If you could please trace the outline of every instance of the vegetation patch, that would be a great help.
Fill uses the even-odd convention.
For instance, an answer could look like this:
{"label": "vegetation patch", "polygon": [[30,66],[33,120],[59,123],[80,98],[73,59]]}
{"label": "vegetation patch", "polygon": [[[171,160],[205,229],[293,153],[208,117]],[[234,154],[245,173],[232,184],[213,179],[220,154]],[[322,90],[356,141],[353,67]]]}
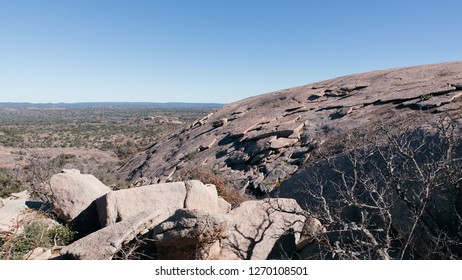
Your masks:
{"label": "vegetation patch", "polygon": [[13,193],[20,192],[24,190],[25,190],[25,186],[21,184],[21,182],[15,178],[15,177],[12,171],[5,169],[1,169],[0,167],[0,196],[1,198],[5,198],[12,194]]}
{"label": "vegetation patch", "polygon": [[64,246],[69,244],[74,240],[75,233],[69,229],[69,227],[58,224],[51,224],[39,219],[27,225],[22,233],[16,236],[12,236],[4,240],[0,240],[1,249],[0,250],[0,259],[23,259],[25,254],[38,247],[49,248],[56,246]]}

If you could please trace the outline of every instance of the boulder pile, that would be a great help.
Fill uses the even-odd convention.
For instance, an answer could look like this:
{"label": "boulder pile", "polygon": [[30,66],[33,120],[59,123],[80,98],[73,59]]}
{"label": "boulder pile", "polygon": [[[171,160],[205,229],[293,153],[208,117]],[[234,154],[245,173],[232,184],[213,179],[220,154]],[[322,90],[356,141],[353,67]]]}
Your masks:
{"label": "boulder pile", "polygon": [[[205,184],[195,180],[150,185],[141,187],[113,191],[107,188],[92,175],[82,174],[77,170],[64,170],[59,174],[55,174],[50,181],[52,210],[66,223],[70,224],[77,232],[78,239],[56,252],[56,248],[37,248],[27,254],[27,258],[40,259],[52,258],[67,259],[107,260],[119,257],[130,243],[145,239],[151,241],[141,249],[153,252],[149,257],[160,259],[258,259],[277,258],[293,254],[298,243],[307,241],[304,232],[322,232],[322,226],[318,224],[307,228],[309,217],[293,199],[268,199],[256,201],[246,201],[232,210],[230,204],[219,197],[214,185]],[[14,215],[19,215],[26,207],[25,199],[14,202],[20,206]],[[2,200],[1,214],[12,205],[11,200]],[[85,216],[85,223],[75,222]],[[0,223],[5,219],[1,216]]]}

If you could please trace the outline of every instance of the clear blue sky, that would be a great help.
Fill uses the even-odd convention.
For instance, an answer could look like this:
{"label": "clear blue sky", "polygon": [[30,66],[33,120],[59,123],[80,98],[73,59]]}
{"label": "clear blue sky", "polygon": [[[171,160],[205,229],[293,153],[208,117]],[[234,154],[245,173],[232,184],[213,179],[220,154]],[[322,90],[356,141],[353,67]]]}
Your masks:
{"label": "clear blue sky", "polygon": [[70,102],[125,101],[164,102],[170,101],[227,103],[250,96],[343,75],[394,67],[462,60],[462,1],[389,0],[377,1],[356,1],[244,0],[182,0],[147,1],[135,0],[67,0],[0,0],[0,102]]}

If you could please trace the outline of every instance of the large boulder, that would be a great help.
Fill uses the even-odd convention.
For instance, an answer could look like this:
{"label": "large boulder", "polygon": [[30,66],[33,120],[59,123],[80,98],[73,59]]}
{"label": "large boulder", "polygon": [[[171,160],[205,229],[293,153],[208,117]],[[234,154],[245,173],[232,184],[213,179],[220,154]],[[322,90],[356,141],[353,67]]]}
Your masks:
{"label": "large boulder", "polygon": [[170,218],[154,228],[154,238],[159,254],[162,259],[216,259],[220,250],[221,243],[229,234],[229,219],[226,214],[204,212],[199,210],[180,209]]}
{"label": "large boulder", "polygon": [[61,255],[66,258],[85,260],[111,260],[115,254],[121,250],[123,245],[129,242],[139,235],[145,234],[146,233],[163,220],[163,214],[159,211],[143,211],[125,220],[106,227],[84,237],[65,247],[61,251]]}
{"label": "large boulder", "polygon": [[102,227],[108,226],[127,219],[134,216],[143,211],[152,211],[150,212],[160,211],[164,220],[171,216],[176,210],[184,207],[184,203],[186,196],[186,190],[184,182],[169,183],[156,185],[150,185],[136,188],[113,191],[108,193],[96,201],[98,212],[99,220]]}
{"label": "large boulder", "polygon": [[229,213],[230,223],[230,232],[229,236],[223,243],[219,259],[245,259],[260,260],[270,258],[277,258],[282,256],[277,252],[290,256],[295,250],[304,226],[306,219],[304,212],[294,199],[279,199],[268,199],[257,201],[246,201]]}
{"label": "large boulder", "polygon": [[88,208],[93,201],[111,191],[111,189],[100,182],[97,178],[92,175],[86,174],[81,174],[79,170],[73,169],[68,170],[64,169],[62,173],[56,174],[50,179],[50,189],[51,193],[50,198],[54,210],[61,219],[69,222],[75,218],[84,210]]}
{"label": "large boulder", "polygon": [[224,213],[228,212],[231,205],[218,196],[215,186],[211,185],[205,185],[198,181],[193,180],[191,181],[159,184],[115,191],[108,193],[96,201],[100,223],[102,227],[113,224],[133,216],[142,211],[161,211],[164,219],[166,219],[175,213],[176,210],[184,208],[201,210],[213,213]]}

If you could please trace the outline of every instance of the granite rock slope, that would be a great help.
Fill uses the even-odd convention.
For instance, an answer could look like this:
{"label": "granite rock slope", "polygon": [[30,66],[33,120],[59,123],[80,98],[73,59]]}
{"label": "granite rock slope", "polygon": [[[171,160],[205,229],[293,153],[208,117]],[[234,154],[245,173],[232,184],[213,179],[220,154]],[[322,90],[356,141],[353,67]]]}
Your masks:
{"label": "granite rock slope", "polygon": [[320,145],[336,143],[339,133],[368,130],[379,125],[387,125],[398,127],[404,123],[413,123],[417,126],[430,117],[448,112],[456,112],[461,110],[462,80],[462,62],[436,64],[384,70],[347,76],[274,92],[249,98],[230,104],[203,117],[187,127],[152,145],[126,162],[119,170],[119,176],[133,182],[159,183],[173,181],[180,170],[188,165],[208,167],[218,171],[232,179],[238,188],[256,194],[268,193],[288,178],[303,166],[313,160],[313,153]]}

